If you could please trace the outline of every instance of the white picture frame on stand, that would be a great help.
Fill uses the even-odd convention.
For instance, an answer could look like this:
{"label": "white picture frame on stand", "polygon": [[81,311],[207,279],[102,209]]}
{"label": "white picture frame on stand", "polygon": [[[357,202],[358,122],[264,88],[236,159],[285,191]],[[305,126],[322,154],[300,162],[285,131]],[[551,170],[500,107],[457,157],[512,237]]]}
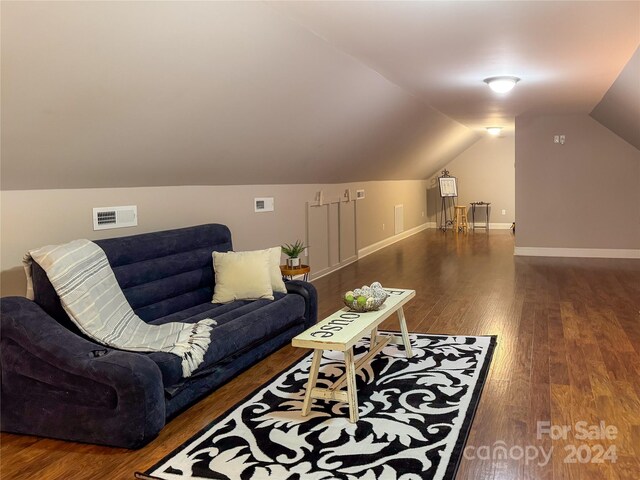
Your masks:
{"label": "white picture frame on stand", "polygon": [[456,177],[439,177],[440,197],[457,197],[457,186]]}

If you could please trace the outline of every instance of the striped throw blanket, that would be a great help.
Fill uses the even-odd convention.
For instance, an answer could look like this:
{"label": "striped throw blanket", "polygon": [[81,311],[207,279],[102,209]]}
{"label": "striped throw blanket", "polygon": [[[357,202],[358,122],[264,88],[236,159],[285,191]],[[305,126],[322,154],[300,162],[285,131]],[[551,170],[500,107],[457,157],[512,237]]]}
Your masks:
{"label": "striped throw blanket", "polygon": [[183,377],[188,377],[201,364],[210,341],[210,332],[215,321],[211,319],[205,319],[193,324],[176,322],[159,325],[149,325],[134,314],[119,285],[103,250],[93,242],[84,239],[57,246],[48,246],[28,252],[23,261],[27,277],[27,297],[33,300],[33,285],[31,273],[31,261],[36,261],[44,270],[60,298],[62,306],[74,323],[89,337],[104,345],[124,350],[143,352],[163,351],[178,355],[182,360]]}

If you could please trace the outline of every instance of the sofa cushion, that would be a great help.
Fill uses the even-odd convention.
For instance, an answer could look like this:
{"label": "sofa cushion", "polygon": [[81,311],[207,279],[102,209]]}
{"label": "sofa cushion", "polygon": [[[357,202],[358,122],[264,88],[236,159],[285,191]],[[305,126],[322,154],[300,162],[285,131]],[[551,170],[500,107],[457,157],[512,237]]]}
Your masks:
{"label": "sofa cushion", "polygon": [[215,250],[223,252],[232,250],[231,235],[226,225],[210,224],[171,230],[95,241],[103,249],[126,298],[137,315],[147,322],[196,306],[211,300],[214,283],[211,252]]}
{"label": "sofa cushion", "polygon": [[268,250],[259,250],[255,251],[231,252],[224,253],[213,251],[213,269],[215,273],[215,285],[212,303],[228,303],[238,300],[273,299],[273,290],[271,285],[270,262],[271,255]]}
{"label": "sofa cushion", "polygon": [[[294,325],[304,323],[305,303],[302,296],[274,293],[275,300],[236,301],[225,304],[217,304],[205,303],[180,312],[157,319],[150,323],[157,325],[175,321],[194,323],[204,318],[212,318],[218,322],[211,331],[211,341],[203,362],[190,378],[196,378],[204,374],[217,363],[231,355],[250,349]],[[171,387],[179,385],[185,380],[182,376],[181,360],[178,356],[163,352],[154,352],[147,355],[158,365],[162,373],[164,386],[168,393],[172,393]]]}
{"label": "sofa cushion", "polygon": [[277,247],[273,247],[266,250],[269,252],[270,260],[269,270],[271,279],[271,284],[273,292],[287,293],[287,291],[280,268],[280,264],[282,252],[282,248],[279,246]]}

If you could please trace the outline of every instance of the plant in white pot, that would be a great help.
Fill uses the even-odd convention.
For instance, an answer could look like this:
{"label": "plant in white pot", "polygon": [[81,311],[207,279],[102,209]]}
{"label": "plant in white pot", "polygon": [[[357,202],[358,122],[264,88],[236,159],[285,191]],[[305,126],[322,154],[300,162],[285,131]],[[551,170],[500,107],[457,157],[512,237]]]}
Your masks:
{"label": "plant in white pot", "polygon": [[298,240],[295,243],[282,245],[282,252],[288,257],[286,261],[289,268],[296,268],[300,266],[300,256],[306,248],[302,241]]}

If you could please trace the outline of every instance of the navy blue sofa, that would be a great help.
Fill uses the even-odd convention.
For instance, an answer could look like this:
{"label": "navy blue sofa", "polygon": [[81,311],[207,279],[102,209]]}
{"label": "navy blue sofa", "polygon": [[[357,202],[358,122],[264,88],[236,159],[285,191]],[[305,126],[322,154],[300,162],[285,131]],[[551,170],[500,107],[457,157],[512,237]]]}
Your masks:
{"label": "navy blue sofa", "polygon": [[232,251],[231,233],[225,225],[211,224],[173,230],[95,241],[105,252],[123,292],[137,315],[152,325],[178,321],[193,323],[203,318],[214,318],[218,323],[212,330],[211,343],[202,365],[187,379],[182,378],[180,358],[175,355],[161,352],[137,353],[118,350],[103,346],[83,336],[66,315],[44,271],[35,263],[33,269],[35,301],[21,297],[4,297],[0,302],[1,427],[3,431],[129,448],[140,448],[154,438],[168,420],[234,376],[289,342],[291,338],[317,321],[317,298],[315,288],[305,281],[286,281],[287,294],[275,293],[275,300],[238,301],[228,304],[212,304],[214,278],[211,251]]}

